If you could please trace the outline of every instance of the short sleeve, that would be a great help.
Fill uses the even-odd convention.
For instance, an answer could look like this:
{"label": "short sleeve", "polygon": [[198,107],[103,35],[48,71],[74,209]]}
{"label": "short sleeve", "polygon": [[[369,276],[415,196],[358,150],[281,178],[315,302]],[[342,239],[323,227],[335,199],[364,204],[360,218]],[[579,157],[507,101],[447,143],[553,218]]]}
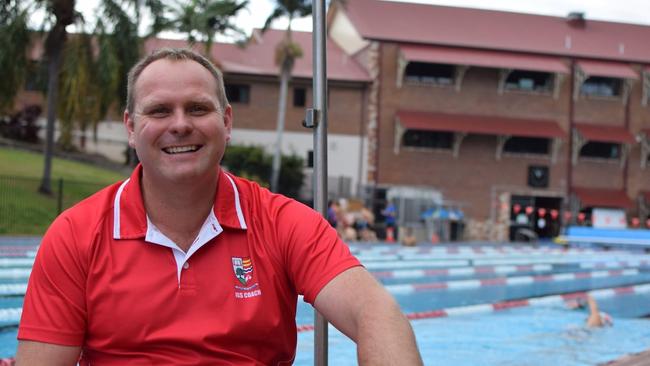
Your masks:
{"label": "short sleeve", "polygon": [[86,261],[80,253],[77,233],[73,230],[69,218],[64,214],[55,220],[46,233],[38,250],[28,284],[18,331],[18,339],[70,346],[82,346],[87,322],[87,313],[85,303],[85,281],[87,272]]}
{"label": "short sleeve", "polygon": [[287,270],[299,294],[304,295],[304,300],[312,305],[321,289],[334,278],[341,273],[350,268],[362,265],[351,253],[347,245],[338,237],[337,233],[319,213],[306,206],[295,201],[290,201],[278,211],[277,223],[278,237],[285,249],[285,260],[287,264]]}

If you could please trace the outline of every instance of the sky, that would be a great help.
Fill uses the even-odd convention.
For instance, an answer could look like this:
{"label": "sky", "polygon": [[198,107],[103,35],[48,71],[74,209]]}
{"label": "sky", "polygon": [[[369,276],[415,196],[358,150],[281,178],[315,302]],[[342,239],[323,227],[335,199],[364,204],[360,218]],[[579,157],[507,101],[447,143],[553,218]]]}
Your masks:
{"label": "sky", "polygon": [[[450,6],[466,7],[547,15],[564,17],[570,12],[575,11],[584,12],[587,19],[600,20],[650,25],[650,0],[409,0],[414,2]],[[249,0],[249,9],[243,10],[236,20],[237,25],[249,34],[255,28],[261,28],[273,8],[273,0]],[[92,11],[99,0],[77,1],[77,7],[87,19],[93,18]],[[310,16],[302,19],[298,19],[293,22],[292,28],[297,30],[310,31],[312,27],[312,20]],[[273,24],[272,28],[284,29],[287,25],[287,19],[280,19]],[[162,37],[177,38],[182,38],[182,35],[166,33]]]}

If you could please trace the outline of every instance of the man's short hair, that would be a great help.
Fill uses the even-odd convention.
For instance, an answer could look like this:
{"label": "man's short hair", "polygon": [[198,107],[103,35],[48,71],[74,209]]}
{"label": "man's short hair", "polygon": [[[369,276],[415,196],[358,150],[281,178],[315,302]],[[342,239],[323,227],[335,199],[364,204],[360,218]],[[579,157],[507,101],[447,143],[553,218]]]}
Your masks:
{"label": "man's short hair", "polygon": [[180,61],[187,60],[197,62],[212,74],[216,82],[216,91],[218,100],[221,108],[225,108],[228,104],[222,74],[219,70],[210,60],[193,50],[185,48],[163,48],[155,51],[143,58],[131,68],[128,74],[127,85],[127,95],[126,108],[129,114],[133,116],[135,104],[135,85],[140,75],[147,66],[156,61],[163,59],[175,61]]}

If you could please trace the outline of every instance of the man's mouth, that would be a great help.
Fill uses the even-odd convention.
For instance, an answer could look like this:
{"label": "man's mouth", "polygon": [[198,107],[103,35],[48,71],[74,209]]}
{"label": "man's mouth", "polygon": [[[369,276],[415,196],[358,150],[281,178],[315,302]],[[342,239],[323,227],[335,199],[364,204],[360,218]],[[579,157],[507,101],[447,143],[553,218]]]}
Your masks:
{"label": "man's mouth", "polygon": [[186,146],[178,146],[166,147],[162,149],[165,153],[170,154],[176,154],[193,152],[198,150],[203,146],[201,145],[188,145]]}

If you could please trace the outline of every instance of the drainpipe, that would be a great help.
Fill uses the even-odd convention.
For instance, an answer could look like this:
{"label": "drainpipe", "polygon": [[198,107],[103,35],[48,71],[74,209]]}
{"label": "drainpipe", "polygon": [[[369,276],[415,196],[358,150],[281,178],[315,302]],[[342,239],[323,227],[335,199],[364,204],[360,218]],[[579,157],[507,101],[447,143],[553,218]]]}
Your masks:
{"label": "drainpipe", "polygon": [[[624,163],[623,172],[623,190],[627,195],[628,183],[629,163],[631,152],[631,146],[629,150]],[[629,131],[630,121],[630,115],[631,93],[631,89],[627,96],[627,100],[625,105],[624,122],[624,126],[627,131]]]}
{"label": "drainpipe", "polygon": [[[575,112],[575,101],[574,97],[576,61],[572,58],[570,66],[570,73],[569,110],[569,114],[568,145],[566,179],[567,184],[566,193],[567,200],[565,206],[567,210],[573,213],[571,202],[572,181],[573,167],[572,157],[573,143],[573,136]],[[570,222],[576,220],[573,216]],[[565,222],[565,226],[568,226],[569,222]]]}

